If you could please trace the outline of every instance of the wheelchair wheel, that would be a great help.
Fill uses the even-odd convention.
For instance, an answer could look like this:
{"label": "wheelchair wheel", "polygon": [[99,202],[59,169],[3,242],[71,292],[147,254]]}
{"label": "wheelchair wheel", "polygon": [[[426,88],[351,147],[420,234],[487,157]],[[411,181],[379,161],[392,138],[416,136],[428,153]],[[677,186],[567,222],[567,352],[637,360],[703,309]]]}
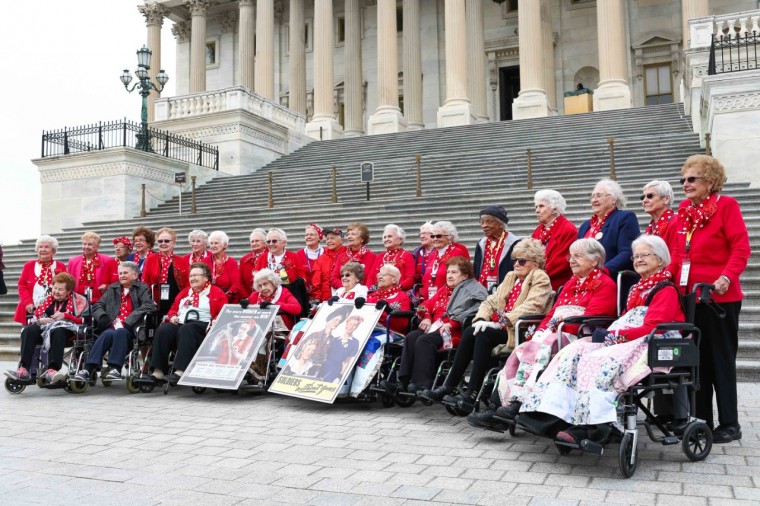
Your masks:
{"label": "wheelchair wheel", "polygon": [[690,424],[686,429],[683,435],[682,446],[684,453],[691,461],[702,461],[710,454],[713,442],[712,433],[706,424],[702,422],[696,422]]}
{"label": "wheelchair wheel", "polygon": [[414,396],[398,396],[395,398],[395,402],[399,407],[406,408],[410,407],[415,404],[417,398]]}
{"label": "wheelchair wheel", "polygon": [[381,394],[380,396],[380,400],[384,408],[390,408],[394,406],[395,404],[395,400],[393,396],[388,394]]}
{"label": "wheelchair wheel", "polygon": [[127,391],[132,394],[135,394],[141,391],[141,390],[140,386],[134,384],[135,375],[129,375],[126,382]]}
{"label": "wheelchair wheel", "polygon": [[89,385],[87,381],[72,380],[68,382],[66,390],[71,393],[78,394],[84,393],[87,389]]}
{"label": "wheelchair wheel", "polygon": [[636,470],[638,462],[638,459],[634,445],[634,438],[632,433],[626,432],[622,437],[619,448],[619,464],[621,472],[626,479],[632,477]]}
{"label": "wheelchair wheel", "polygon": [[204,387],[193,386],[192,389],[193,393],[198,394],[198,395],[203,394],[206,390],[206,388]]}
{"label": "wheelchair wheel", "polygon": [[151,384],[140,384],[139,387],[140,392],[145,393],[151,393],[155,389],[155,385]]}
{"label": "wheelchair wheel", "polygon": [[25,389],[26,385],[18,383],[10,378],[6,378],[5,383],[5,388],[9,393],[14,394],[18,394],[22,393]]}

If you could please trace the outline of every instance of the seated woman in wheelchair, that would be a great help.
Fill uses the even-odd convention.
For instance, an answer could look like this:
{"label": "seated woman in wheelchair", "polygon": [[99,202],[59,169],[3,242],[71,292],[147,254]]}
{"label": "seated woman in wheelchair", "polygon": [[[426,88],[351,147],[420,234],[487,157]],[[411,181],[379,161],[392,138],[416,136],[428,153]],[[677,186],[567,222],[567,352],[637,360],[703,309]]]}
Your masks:
{"label": "seated woman in wheelchair", "polygon": [[[189,286],[179,293],[167,315],[168,321],[159,326],[154,337],[151,356],[151,374],[141,381],[151,383],[176,382],[189,364],[205,337],[207,329],[227,302],[227,296],[220,288],[211,285],[211,268],[202,262],[191,265],[189,276]],[[176,350],[172,374],[165,376],[169,368],[169,355],[171,350]]]}
{"label": "seated woman in wheelchair", "polygon": [[108,365],[110,369],[104,379],[121,380],[121,371],[127,354],[131,348],[135,337],[132,329],[148,313],[156,310],[156,305],[153,300],[149,286],[137,280],[139,273],[139,267],[135,262],[123,261],[118,268],[119,280],[108,287],[100,300],[92,305],[93,319],[101,332],[89,353],[83,369],[77,372],[76,378],[83,381],[89,381],[93,372],[101,368],[104,354],[108,352]]}
{"label": "seated woman in wheelchair", "polygon": [[63,272],[53,276],[51,294],[35,308],[30,324],[23,328],[21,334],[21,357],[17,371],[7,371],[6,375],[15,380],[30,380],[29,370],[32,365],[36,346],[42,345],[42,351],[47,351],[47,371],[41,376],[46,382],[53,383],[64,380],[67,374],[62,369],[65,348],[69,340],[77,331],[78,327],[83,321],[82,317],[89,307],[85,297],[73,292],[76,282],[71,274]]}
{"label": "seated woman in wheelchair", "polygon": [[[666,269],[671,260],[667,245],[662,238],[651,235],[642,235],[632,243],[634,267],[641,279],[629,292],[625,313],[606,329],[595,329],[593,336],[577,340],[557,354],[533,388],[524,398],[518,419],[522,425],[536,418],[542,419],[538,425],[548,430],[547,435],[553,436],[557,428],[564,428],[555,435],[558,440],[575,443],[588,438],[602,443],[618,420],[616,405],[618,395],[650,374],[651,370],[647,364],[648,335],[661,323],[684,322],[684,314],[677,289],[671,280],[672,274]],[[685,419],[688,413],[686,400],[680,406],[676,403],[674,416],[678,419]]]}

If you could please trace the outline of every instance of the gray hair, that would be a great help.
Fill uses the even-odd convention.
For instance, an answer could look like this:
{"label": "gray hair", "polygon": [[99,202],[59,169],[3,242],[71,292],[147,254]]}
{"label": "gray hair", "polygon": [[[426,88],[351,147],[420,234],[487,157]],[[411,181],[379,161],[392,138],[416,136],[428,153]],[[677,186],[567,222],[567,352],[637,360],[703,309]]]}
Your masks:
{"label": "gray hair", "polygon": [[140,270],[139,269],[139,265],[136,263],[132,261],[122,261],[124,262],[120,262],[119,267],[125,267],[131,270],[133,274],[139,274]]}
{"label": "gray hair", "polygon": [[56,252],[59,246],[59,243],[57,239],[49,235],[42,235],[35,241],[35,252],[37,253],[40,245],[43,243],[47,243],[51,245],[51,246]]}
{"label": "gray hair", "polygon": [[625,209],[627,202],[627,200],[620,185],[615,181],[609,178],[605,178],[597,182],[597,185],[602,184],[606,186],[608,191],[613,198],[615,202],[616,207],[620,209]]}
{"label": "gray hair", "polygon": [[200,238],[204,240],[206,242],[208,242],[208,236],[204,231],[199,229],[196,229],[191,231],[188,235],[188,242],[192,241],[193,238]]}
{"label": "gray hair", "polygon": [[536,205],[540,202],[546,203],[551,210],[556,212],[561,215],[564,215],[567,206],[566,201],[562,195],[558,191],[549,189],[550,190],[540,190],[535,193],[534,198],[534,204]]}
{"label": "gray hair", "polygon": [[266,232],[264,229],[260,228],[255,228],[251,233],[249,237],[249,241],[253,240],[256,235],[257,237],[257,235],[261,237],[261,240],[265,241],[266,239]]}
{"label": "gray hair", "polygon": [[258,290],[259,287],[262,282],[268,281],[272,283],[274,287],[281,286],[281,277],[272,270],[268,268],[264,268],[256,272],[254,276],[254,289]]}
{"label": "gray hair", "polygon": [[644,186],[644,191],[648,188],[654,188],[657,193],[664,198],[667,198],[667,206],[669,209],[672,205],[675,199],[673,190],[671,185],[666,181],[657,180],[653,180]]}
{"label": "gray hair", "polygon": [[586,255],[587,258],[596,261],[596,267],[601,268],[603,267],[606,260],[606,252],[602,244],[594,238],[583,238],[577,240],[572,243],[569,249],[571,253],[574,251]]}
{"label": "gray hair", "polygon": [[432,231],[433,227],[433,223],[430,221],[425,221],[420,227],[420,232],[424,232],[426,230]]}
{"label": "gray hair", "polygon": [[384,233],[389,230],[389,229],[394,231],[401,239],[402,244],[404,243],[406,236],[404,229],[394,224],[389,224],[384,227]]}
{"label": "gray hair", "polygon": [[216,238],[220,240],[225,246],[229,245],[229,236],[224,232],[220,230],[216,230],[216,231],[211,232],[208,237],[209,242],[212,238]]}
{"label": "gray hair", "polygon": [[363,265],[357,262],[350,261],[344,264],[340,269],[340,273],[348,272],[352,273],[356,276],[360,283],[364,280],[364,269]]}
{"label": "gray hair", "polygon": [[284,230],[279,228],[270,228],[266,235],[275,234],[279,236],[279,240],[284,241],[282,242],[287,242],[287,236]]}
{"label": "gray hair", "polygon": [[632,251],[635,251],[636,247],[642,245],[648,245],[661,262],[661,265],[666,266],[671,263],[671,256],[667,245],[661,237],[653,235],[643,234],[632,242]]}
{"label": "gray hair", "polygon": [[441,229],[445,231],[450,237],[452,243],[458,241],[458,233],[456,228],[451,221],[438,221],[433,225],[433,229]]}
{"label": "gray hair", "polygon": [[401,273],[399,269],[393,265],[389,264],[386,264],[382,266],[380,270],[385,269],[389,272],[395,277],[396,281],[396,283],[399,283],[401,279]]}

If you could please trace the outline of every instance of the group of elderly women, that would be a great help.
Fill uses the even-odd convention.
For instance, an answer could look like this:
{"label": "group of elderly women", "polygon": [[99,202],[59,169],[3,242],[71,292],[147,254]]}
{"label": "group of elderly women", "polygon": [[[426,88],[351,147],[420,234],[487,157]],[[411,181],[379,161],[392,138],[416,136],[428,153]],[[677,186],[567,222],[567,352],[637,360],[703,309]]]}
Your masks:
{"label": "group of elderly women", "polygon": [[[288,237],[282,229],[254,229],[250,235],[250,251],[238,261],[226,254],[230,238],[222,231],[193,230],[188,237],[190,252],[183,257],[175,253],[177,234],[170,228],[137,227],[130,237],[114,238],[114,258],[98,253],[100,237],[91,231],[82,236],[82,252],[64,265],[53,258],[59,243],[50,236],[42,236],[36,243],[37,258],[25,264],[18,286],[20,299],[15,320],[27,325],[22,333],[22,358],[16,376],[28,374],[33,346],[44,341],[51,351],[48,365],[51,378],[59,371],[66,327],[58,321],[77,321],[79,293],[95,303],[117,279],[118,266],[126,262],[137,266],[137,282],[148,286],[156,307],[165,320],[155,335],[151,381],[166,381],[169,350],[176,350],[173,379],[177,380],[201,343],[206,330],[224,304],[248,299],[251,304],[279,304],[286,329],[292,327],[294,318],[324,302],[339,300],[383,301],[386,312],[417,307],[420,327],[408,333],[406,321],[392,319],[391,330],[406,334],[397,383],[383,383],[390,392],[409,391],[433,401],[446,399],[469,409],[498,353],[510,352],[488,409],[469,415],[474,426],[493,427],[499,418],[530,417],[556,429],[554,436],[571,440],[615,421],[615,394],[647,373],[645,335],[662,322],[684,321],[679,297],[700,281],[714,285],[713,298],[727,313],[723,320],[698,303],[695,324],[702,330],[700,380],[696,413],[714,429],[714,442],[726,442],[741,438],[737,412],[735,364],[742,294],[739,277],[746,266],[750,253],[747,231],[737,201],[721,193],[726,177],[721,163],[710,156],[691,156],[681,169],[681,183],[686,199],[674,210],[674,191],[666,181],[651,181],[639,197],[651,220],[642,236],[635,213],[625,210],[626,200],[618,183],[607,179],[598,182],[590,195],[592,216],[577,229],[565,216],[566,200],[555,190],[540,190],[534,196],[537,225],[530,238],[521,240],[507,228],[507,211],[501,206],[487,206],[479,213],[483,236],[475,246],[474,264],[466,247],[458,242],[457,228],[449,221],[427,222],[420,227],[419,245],[411,251],[405,249],[406,232],[394,223],[384,228],[381,252],[369,250],[369,230],[362,222],[351,223],[346,231],[309,224],[304,230],[304,248],[288,252]],[[609,328],[588,338],[574,340],[576,326],[562,323],[567,316],[584,315],[619,317]],[[631,288],[624,314],[616,315],[616,274],[633,268],[640,278]],[[438,350],[456,349],[448,378],[433,390]],[[515,324],[524,314],[547,314],[521,345],[516,342]],[[713,425],[712,394],[717,396],[719,426]],[[299,279],[304,283],[305,299],[290,290]],[[467,388],[452,396],[469,368]],[[676,426],[686,414],[676,409]],[[559,345],[563,350],[551,361]]]}

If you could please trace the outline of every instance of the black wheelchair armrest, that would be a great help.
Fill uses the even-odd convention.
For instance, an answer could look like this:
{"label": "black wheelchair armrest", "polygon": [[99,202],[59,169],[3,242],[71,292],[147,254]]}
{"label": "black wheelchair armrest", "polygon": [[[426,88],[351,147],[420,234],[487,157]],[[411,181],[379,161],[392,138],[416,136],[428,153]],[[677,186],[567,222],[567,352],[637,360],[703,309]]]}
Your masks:
{"label": "black wheelchair armrest", "polygon": [[671,331],[691,331],[696,328],[694,324],[685,322],[674,322],[670,323],[665,323],[659,324],[656,328],[656,330]]}
{"label": "black wheelchair armrest", "polygon": [[600,321],[604,322],[609,323],[615,320],[617,318],[613,317],[604,315],[579,315],[575,316],[571,316],[563,319],[562,323],[566,325],[569,324],[576,324],[587,323],[590,321]]}
{"label": "black wheelchair armrest", "polygon": [[415,317],[416,313],[415,311],[405,310],[394,310],[394,311],[389,312],[388,317],[393,318],[410,318]]}
{"label": "black wheelchair armrest", "polygon": [[546,314],[526,314],[518,318],[518,320],[525,321],[541,321],[545,318]]}
{"label": "black wheelchair armrest", "polygon": [[[581,323],[587,326],[601,327],[605,327],[612,323],[615,319],[611,317],[587,317],[580,322]],[[566,318],[565,322],[570,323]]]}

